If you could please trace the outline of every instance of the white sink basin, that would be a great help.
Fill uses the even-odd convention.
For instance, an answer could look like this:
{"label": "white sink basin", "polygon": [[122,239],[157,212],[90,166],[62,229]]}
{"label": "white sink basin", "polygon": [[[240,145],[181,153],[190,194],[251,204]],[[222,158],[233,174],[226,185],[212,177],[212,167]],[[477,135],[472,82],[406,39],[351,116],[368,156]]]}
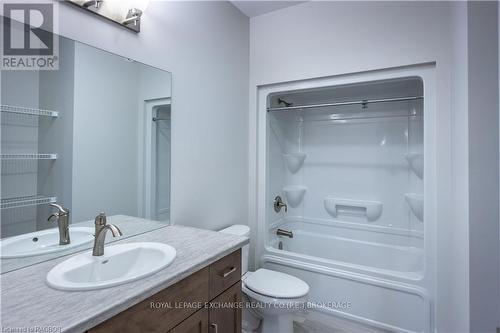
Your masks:
{"label": "white sink basin", "polygon": [[104,256],[93,256],[91,252],[86,252],[72,257],[54,267],[47,275],[47,281],[48,285],[56,289],[65,290],[89,290],[106,288],[111,287],[140,279],[153,274],[166,267],[176,258],[176,250],[171,246],[161,243],[143,242],[105,246]]}
{"label": "white sink basin", "polygon": [[0,249],[1,247],[0,258],[4,259],[11,258],[17,258],[35,256],[62,251],[77,247],[86,243],[92,242],[94,239],[94,228],[84,227],[69,227],[70,239],[71,243],[66,245],[59,245],[59,232],[57,228],[44,230],[7,238],[0,241]]}

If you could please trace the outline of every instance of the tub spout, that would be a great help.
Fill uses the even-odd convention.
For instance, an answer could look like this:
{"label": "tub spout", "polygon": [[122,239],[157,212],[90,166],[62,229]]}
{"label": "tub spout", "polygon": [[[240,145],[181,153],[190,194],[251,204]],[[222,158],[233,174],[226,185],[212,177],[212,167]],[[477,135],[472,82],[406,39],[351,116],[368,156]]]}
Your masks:
{"label": "tub spout", "polygon": [[286,230],[277,228],[276,235],[281,236],[285,236],[291,238],[293,238],[293,232],[291,231]]}

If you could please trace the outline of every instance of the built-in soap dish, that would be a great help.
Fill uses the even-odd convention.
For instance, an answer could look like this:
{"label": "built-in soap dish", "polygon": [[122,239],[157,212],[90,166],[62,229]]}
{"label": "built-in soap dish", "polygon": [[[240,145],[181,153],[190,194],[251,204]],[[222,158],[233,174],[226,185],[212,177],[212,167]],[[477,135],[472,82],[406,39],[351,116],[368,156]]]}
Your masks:
{"label": "built-in soap dish", "polygon": [[405,199],[409,206],[412,212],[417,218],[419,221],[423,221],[424,204],[424,200],[423,195],[414,193],[406,193],[405,195]]}
{"label": "built-in soap dish", "polygon": [[306,153],[284,153],[283,156],[286,165],[288,169],[291,173],[296,173],[302,166],[307,155]]}
{"label": "built-in soap dish", "polygon": [[302,201],[304,196],[307,189],[305,186],[297,185],[288,185],[290,186],[285,186],[283,189],[287,202],[288,205],[292,207],[297,207]]}
{"label": "built-in soap dish", "polygon": [[383,204],[381,202],[377,201],[359,200],[345,199],[334,197],[326,197],[324,200],[324,206],[326,211],[333,217],[337,218],[339,214],[344,213],[350,215],[364,215],[368,221],[373,221],[377,220],[381,216],[383,208]]}
{"label": "built-in soap dish", "polygon": [[423,178],[423,169],[424,165],[423,154],[421,153],[412,152],[410,153],[405,154],[405,158],[407,161],[412,171],[421,179]]}

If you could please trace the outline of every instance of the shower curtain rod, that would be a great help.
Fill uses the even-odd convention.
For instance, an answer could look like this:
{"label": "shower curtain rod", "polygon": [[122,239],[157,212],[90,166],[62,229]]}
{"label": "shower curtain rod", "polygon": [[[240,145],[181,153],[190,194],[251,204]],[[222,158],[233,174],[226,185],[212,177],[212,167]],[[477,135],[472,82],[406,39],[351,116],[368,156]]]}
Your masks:
{"label": "shower curtain rod", "polygon": [[356,104],[366,105],[372,103],[392,102],[397,101],[401,101],[418,100],[423,99],[423,96],[410,96],[408,97],[392,98],[380,99],[364,100],[352,101],[340,102],[319,104],[307,105],[302,105],[283,107],[268,107],[267,110],[268,112],[273,111],[279,111],[292,110],[313,108],[330,107],[335,106],[358,105]]}

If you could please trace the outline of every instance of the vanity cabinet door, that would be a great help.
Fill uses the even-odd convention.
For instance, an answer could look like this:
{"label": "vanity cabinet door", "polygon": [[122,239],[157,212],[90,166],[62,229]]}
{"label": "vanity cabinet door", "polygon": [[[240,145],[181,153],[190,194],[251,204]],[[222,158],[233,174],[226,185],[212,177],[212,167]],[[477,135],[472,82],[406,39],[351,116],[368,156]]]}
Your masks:
{"label": "vanity cabinet door", "polygon": [[198,311],[194,314],[189,317],[177,326],[168,332],[169,333],[208,333],[208,309],[205,308]]}
{"label": "vanity cabinet door", "polygon": [[241,249],[239,249],[210,265],[210,299],[212,299],[234,284],[241,279]]}
{"label": "vanity cabinet door", "polygon": [[240,281],[231,287],[210,302],[209,319],[209,333],[241,333],[241,327],[242,314],[241,303],[241,281]]}

